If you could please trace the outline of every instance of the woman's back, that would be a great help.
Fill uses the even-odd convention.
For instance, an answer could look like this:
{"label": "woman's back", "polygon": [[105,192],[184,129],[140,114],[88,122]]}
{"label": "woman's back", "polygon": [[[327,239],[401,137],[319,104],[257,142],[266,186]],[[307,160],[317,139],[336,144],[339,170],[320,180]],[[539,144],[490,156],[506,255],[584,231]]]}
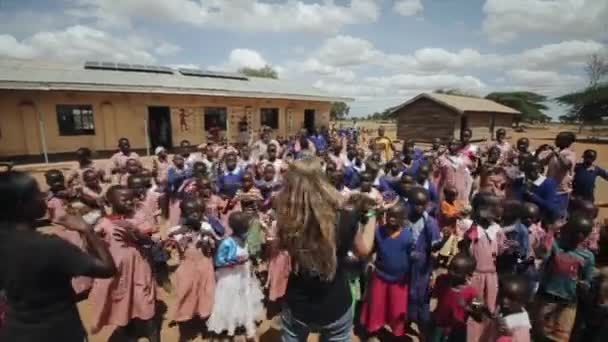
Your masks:
{"label": "woman's back", "polygon": [[72,276],[82,274],[89,266],[89,258],[83,258],[83,252],[73,245],[57,237],[44,235],[34,231],[19,231],[13,230],[0,234],[0,287],[6,291],[9,309],[6,324],[0,332],[0,341],[47,341],[50,335],[56,341],[82,341],[86,335],[77,311],[74,293],[71,282]]}
{"label": "woman's back", "polygon": [[295,318],[306,323],[326,324],[337,320],[349,309],[352,301],[350,290],[346,276],[344,263],[347,253],[351,249],[358,226],[359,213],[354,210],[341,210],[338,219],[336,239],[337,248],[336,253],[338,262],[334,278],[327,281],[309,271],[301,269],[294,265],[294,272],[290,275],[286,295],[287,304]]}

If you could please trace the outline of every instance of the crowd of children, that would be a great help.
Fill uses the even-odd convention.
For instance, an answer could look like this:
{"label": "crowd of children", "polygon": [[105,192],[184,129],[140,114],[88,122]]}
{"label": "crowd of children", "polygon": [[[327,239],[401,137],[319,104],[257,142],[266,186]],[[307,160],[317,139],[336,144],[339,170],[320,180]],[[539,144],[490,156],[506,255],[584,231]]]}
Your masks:
{"label": "crowd of children", "polygon": [[[131,340],[140,325],[151,341],[160,341],[160,326],[155,319],[158,285],[172,292],[175,298],[169,309],[170,319],[181,327],[196,320],[210,332],[232,336],[242,333],[253,340],[268,303],[279,303],[285,292],[292,267],[288,252],[281,248],[273,203],[292,159],[319,157],[325,174],[345,200],[364,197],[378,220],[372,259],[361,261],[349,253],[349,278],[357,311],[356,321],[364,338],[373,339],[386,332],[396,337],[416,333],[422,341],[537,341],[606,340],[608,317],[608,270],[600,268],[606,260],[606,230],[598,223],[594,195],[596,176],[608,179],[608,172],[594,164],[597,152],[586,150],[579,164],[572,148],[576,136],[569,132],[559,133],[554,144],[531,150],[528,139],[522,138],[512,147],[506,140],[506,131],[500,128],[491,144],[471,144],[471,131],[463,130],[461,140],[436,141],[424,152],[408,139],[400,151],[381,127],[376,138],[353,129],[325,129],[288,138],[272,138],[270,130],[264,130],[259,140],[233,146],[225,140],[195,147],[185,140],[171,157],[165,148],[158,147],[149,170],[123,137],[107,166],[93,160],[89,148],[77,150],[77,167],[65,175],[59,170],[47,170],[49,220],[57,222],[65,214],[81,215],[107,243],[119,272],[111,279],[73,279],[75,294],[92,302],[92,334],[109,325]],[[56,228],[49,231],[84,249],[82,239],[74,232]],[[170,273],[167,265],[177,260],[177,267]]]}

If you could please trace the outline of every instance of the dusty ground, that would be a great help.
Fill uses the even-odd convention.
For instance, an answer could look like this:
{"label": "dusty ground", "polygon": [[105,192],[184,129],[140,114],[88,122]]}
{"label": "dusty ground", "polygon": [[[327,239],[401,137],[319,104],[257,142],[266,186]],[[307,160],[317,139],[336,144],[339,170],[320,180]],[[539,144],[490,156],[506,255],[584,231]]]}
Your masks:
{"label": "dusty ground", "polygon": [[[532,127],[528,129],[523,133],[511,132],[510,138],[512,142],[523,136],[528,137],[531,141],[532,146],[538,146],[545,143],[551,143],[556,134],[560,131],[565,130],[571,130],[576,131],[577,127],[567,127],[559,125],[551,125],[544,127]],[[598,150],[598,159],[597,164],[604,167],[608,167],[608,144],[581,143],[577,142],[574,147],[579,157],[585,149],[592,148]],[[37,179],[44,183],[42,175],[47,170],[51,168],[59,168],[67,171],[72,167],[73,163],[58,163],[51,165],[28,165],[18,166],[17,169],[27,170],[32,172]],[[270,342],[279,341],[279,331],[272,327],[277,325],[268,320],[263,321],[258,330],[258,340],[264,342]],[[162,341],[178,341],[179,337],[179,330],[176,326],[169,327],[169,320],[165,316],[162,325]],[[608,182],[598,180],[596,192],[596,198],[598,202],[608,202]],[[112,329],[106,328],[97,335],[90,336],[90,341],[95,342],[108,341],[112,333]],[[91,309],[91,304],[85,300],[79,307],[86,327],[88,326]],[[171,295],[159,288],[159,299],[163,304],[161,306],[171,306],[174,299]],[[385,125],[389,136],[395,137],[395,130],[394,125]],[[599,132],[583,132],[583,136],[592,135],[608,135],[604,132]],[[377,128],[377,123],[364,122],[363,125],[372,129]],[[600,210],[600,215],[603,219],[608,217],[608,208]],[[194,341],[227,340],[225,339],[204,339],[199,335]],[[318,341],[313,335],[308,341]],[[352,341],[359,341],[355,336]],[[146,162],[150,162],[146,157]]]}

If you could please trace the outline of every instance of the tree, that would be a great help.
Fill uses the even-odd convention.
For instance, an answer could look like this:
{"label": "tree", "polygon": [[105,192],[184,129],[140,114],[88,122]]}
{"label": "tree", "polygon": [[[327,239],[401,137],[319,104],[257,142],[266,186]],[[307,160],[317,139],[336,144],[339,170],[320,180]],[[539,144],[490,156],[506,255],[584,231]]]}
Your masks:
{"label": "tree", "polygon": [[258,69],[254,68],[244,67],[238,70],[238,72],[247,76],[252,77],[258,77],[265,78],[278,79],[278,72],[271,67],[270,65],[267,65],[263,67]]}
{"label": "tree", "polygon": [[547,97],[543,95],[531,92],[495,92],[487,95],[485,98],[517,110],[522,113],[520,121],[529,122],[538,121],[545,122],[548,116],[543,111],[549,109],[543,103],[547,101]]}
{"label": "tree", "polygon": [[601,122],[604,116],[608,116],[608,82],[602,82],[608,75],[608,58],[594,54],[589,57],[585,67],[585,71],[588,77],[588,86],[584,90],[566,94],[556,98],[557,102],[570,108],[569,112],[567,115],[567,120],[580,123],[579,132],[582,131],[583,125],[587,123],[591,124]]}
{"label": "tree", "polygon": [[442,88],[440,89],[436,89],[433,93],[442,94],[451,95],[469,97],[479,98],[479,96],[472,94],[460,89],[452,88]]}
{"label": "tree", "polygon": [[350,107],[344,102],[334,102],[333,101],[332,106],[330,113],[330,119],[333,120],[340,120],[344,119],[348,116],[350,109]]}

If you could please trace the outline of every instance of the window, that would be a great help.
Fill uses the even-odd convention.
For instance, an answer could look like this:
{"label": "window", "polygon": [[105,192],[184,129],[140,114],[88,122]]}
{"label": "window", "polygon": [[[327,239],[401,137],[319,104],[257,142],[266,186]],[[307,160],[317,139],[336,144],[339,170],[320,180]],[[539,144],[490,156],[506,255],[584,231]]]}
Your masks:
{"label": "window", "polygon": [[56,108],[59,130],[59,134],[63,136],[84,135],[94,135],[95,133],[94,120],[92,106],[90,105],[57,105]]}
{"label": "window", "polygon": [[205,107],[204,110],[204,122],[205,130],[209,130],[213,128],[218,128],[225,131],[227,128],[227,109],[223,107]]}
{"label": "window", "polygon": [[277,108],[261,108],[260,111],[261,125],[263,126],[267,126],[273,129],[278,129],[279,127],[279,109]]}

